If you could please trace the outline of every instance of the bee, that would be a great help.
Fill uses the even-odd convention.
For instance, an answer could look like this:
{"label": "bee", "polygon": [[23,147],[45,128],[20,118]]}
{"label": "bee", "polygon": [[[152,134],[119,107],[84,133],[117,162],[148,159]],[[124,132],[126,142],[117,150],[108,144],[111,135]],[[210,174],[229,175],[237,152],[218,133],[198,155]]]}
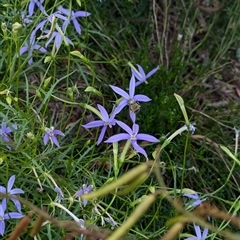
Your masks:
{"label": "bee", "polygon": [[129,108],[129,110],[135,113],[139,111],[141,107],[141,105],[137,102],[132,99],[131,98],[128,102]]}

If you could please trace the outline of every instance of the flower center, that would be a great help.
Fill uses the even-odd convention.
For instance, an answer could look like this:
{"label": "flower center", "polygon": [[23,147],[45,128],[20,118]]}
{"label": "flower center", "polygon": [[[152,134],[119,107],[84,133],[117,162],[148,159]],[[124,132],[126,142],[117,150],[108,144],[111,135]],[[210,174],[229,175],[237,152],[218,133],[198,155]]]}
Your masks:
{"label": "flower center", "polygon": [[46,133],[51,137],[55,134],[53,134],[54,128],[55,127],[51,127],[46,129]]}
{"label": "flower center", "polygon": [[136,140],[136,133],[133,133],[130,138],[132,140]]}
{"label": "flower center", "polygon": [[128,103],[130,111],[134,112],[135,113],[139,111],[141,106],[140,105],[140,104],[133,99],[129,99]]}
{"label": "flower center", "polygon": [[111,123],[107,121],[108,122],[104,122],[104,126],[109,126],[109,128],[113,128],[112,127]]}

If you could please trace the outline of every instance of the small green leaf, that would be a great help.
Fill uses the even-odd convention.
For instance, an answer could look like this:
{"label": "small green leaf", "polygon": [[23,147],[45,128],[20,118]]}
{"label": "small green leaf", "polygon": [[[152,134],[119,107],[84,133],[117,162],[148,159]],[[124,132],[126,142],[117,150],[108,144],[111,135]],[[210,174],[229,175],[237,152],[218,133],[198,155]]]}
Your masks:
{"label": "small green leaf", "polygon": [[85,90],[85,92],[90,92],[94,93],[99,96],[102,97],[103,97],[102,93],[96,89],[90,86],[88,86]]}
{"label": "small green leaf", "polygon": [[184,117],[186,125],[189,126],[190,122],[189,124],[189,121],[185,107],[184,102],[184,101],[181,96],[178,95],[174,93],[174,95],[179,105]]}
{"label": "small green leaf", "polygon": [[78,51],[71,51],[70,54],[77,57],[81,59],[85,62],[88,63],[90,62],[85,56]]}
{"label": "small green leaf", "polygon": [[231,158],[239,165],[240,165],[240,162],[237,158],[227,147],[220,145],[220,148]]}
{"label": "small green leaf", "polygon": [[91,111],[97,115],[101,120],[102,118],[102,116],[100,112],[95,108],[90,105],[86,104],[84,104],[83,107]]}

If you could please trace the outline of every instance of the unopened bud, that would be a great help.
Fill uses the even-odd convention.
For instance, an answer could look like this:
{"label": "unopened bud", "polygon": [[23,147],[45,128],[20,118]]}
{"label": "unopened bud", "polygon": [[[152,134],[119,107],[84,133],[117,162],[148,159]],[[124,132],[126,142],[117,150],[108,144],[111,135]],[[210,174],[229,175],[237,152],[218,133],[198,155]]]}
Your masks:
{"label": "unopened bud", "polygon": [[22,26],[20,23],[16,22],[12,25],[12,35],[14,40],[18,39],[17,38],[17,34],[20,28],[21,30]]}
{"label": "unopened bud", "polygon": [[7,37],[7,26],[5,22],[2,22],[1,24],[1,28],[3,32],[4,38],[6,41]]}

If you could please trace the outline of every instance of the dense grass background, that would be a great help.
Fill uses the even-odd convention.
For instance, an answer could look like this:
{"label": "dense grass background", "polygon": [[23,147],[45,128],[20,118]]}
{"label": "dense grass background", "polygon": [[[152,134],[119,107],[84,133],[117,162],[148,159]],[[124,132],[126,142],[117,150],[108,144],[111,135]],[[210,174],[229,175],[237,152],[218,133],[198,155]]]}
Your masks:
{"label": "dense grass background", "polygon": [[[15,188],[22,188],[25,192],[22,197],[38,207],[45,206],[48,214],[62,220],[71,220],[70,216],[54,204],[57,194],[54,190],[57,184],[64,194],[61,204],[67,208],[78,217],[84,219],[89,228],[96,226],[103,232],[115,230],[125,222],[145,196],[156,190],[162,191],[166,188],[160,184],[153,172],[142,184],[125,196],[119,196],[112,194],[90,201],[85,208],[75,194],[84,184],[93,185],[94,191],[108,184],[116,178],[113,168],[113,155],[111,145],[105,144],[95,145],[99,132],[95,128],[87,132],[81,125],[97,118],[92,112],[83,108],[84,104],[93,105],[102,104],[110,111],[118,96],[114,95],[108,85],[110,84],[127,89],[131,75],[130,62],[134,65],[139,64],[148,72],[158,65],[160,70],[148,80],[148,84],[143,84],[137,88],[137,92],[149,96],[153,101],[141,105],[141,110],[137,114],[137,121],[142,132],[150,134],[160,139],[160,145],[174,132],[184,125],[184,118],[174,95],[176,93],[182,96],[191,122],[196,124],[197,130],[191,137],[187,132],[176,137],[162,152],[159,161],[164,164],[163,178],[167,189],[175,199],[181,197],[183,187],[199,192],[200,196],[226,213],[238,215],[240,174],[238,161],[234,160],[219,147],[224,144],[238,160],[238,147],[234,127],[239,130],[239,99],[240,95],[239,72],[239,44],[240,40],[239,25],[240,1],[200,1],[196,3],[192,1],[180,1],[106,0],[101,2],[95,0],[81,1],[81,8],[76,1],[45,1],[44,6],[48,14],[53,13],[59,5],[75,10],[85,10],[91,13],[89,17],[80,19],[82,34],[78,35],[71,24],[64,33],[73,41],[75,47],[62,45],[58,52],[53,51],[53,45],[49,45],[47,55],[33,51],[34,64],[27,65],[27,54],[18,56],[19,49],[29,40],[30,33],[45,16],[36,8],[32,23],[17,29],[16,34],[11,30],[15,22],[22,24],[21,11],[27,11],[28,1],[1,1],[0,12],[0,21],[2,25],[0,44],[0,117],[9,125],[16,124],[19,128],[11,134],[11,151],[6,146],[6,142],[1,143],[0,160],[1,168],[0,185],[6,187],[9,176],[16,175]],[[161,239],[169,229],[165,225],[167,221],[177,215],[177,211],[164,196],[160,195],[148,210],[130,230],[126,239]],[[66,232],[64,228],[59,228],[46,221],[36,239],[64,239]],[[63,131],[66,137],[58,137],[60,148],[43,145],[44,128],[52,126]],[[119,171],[119,177],[146,160],[141,156],[132,156],[130,151]],[[209,222],[218,230],[227,230],[234,233],[238,231],[227,222],[213,217]],[[185,228],[177,235],[176,239],[185,238],[187,233],[194,233],[192,224],[187,224]],[[16,224],[16,220],[7,221],[4,239],[12,232]],[[117,222],[118,226],[112,226],[105,220],[103,227],[101,215],[107,218],[106,212]],[[33,214],[31,225],[23,233],[22,239],[31,239],[28,234],[33,225],[37,214]],[[126,110],[117,117],[126,123],[132,124]],[[151,160],[157,145],[150,145],[145,148]],[[212,231],[207,239],[224,239],[222,233],[216,234]],[[25,215],[32,209],[28,204],[24,202],[22,211]],[[78,51],[85,57],[79,58],[70,54],[70,51]],[[118,128],[107,132],[107,137],[119,132]],[[85,89],[90,86],[100,92],[86,92]],[[15,211],[14,205],[9,204],[8,211]]]}

